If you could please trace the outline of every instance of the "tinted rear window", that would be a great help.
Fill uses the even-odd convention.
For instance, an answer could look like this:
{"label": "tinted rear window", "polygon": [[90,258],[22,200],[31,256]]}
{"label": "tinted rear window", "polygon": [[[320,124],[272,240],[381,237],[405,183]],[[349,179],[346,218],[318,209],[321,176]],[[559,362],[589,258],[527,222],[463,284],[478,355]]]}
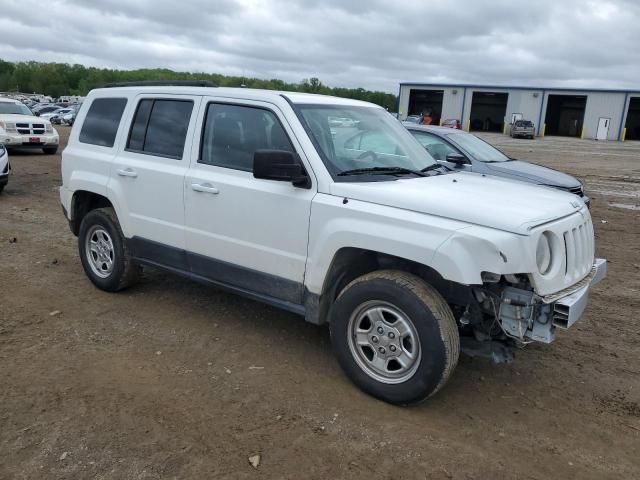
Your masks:
{"label": "tinted rear window", "polygon": [[155,99],[140,100],[131,128],[127,149],[142,153],[145,153],[178,159],[182,158],[186,136],[193,107],[193,101]]}
{"label": "tinted rear window", "polygon": [[97,145],[107,147],[113,147],[119,124],[125,107],[127,102],[126,98],[98,98],[93,101],[85,118],[78,140],[82,143]]}
{"label": "tinted rear window", "polygon": [[520,121],[516,121],[515,125],[518,127],[530,127],[532,126],[532,122],[530,121],[526,121],[518,120]]}

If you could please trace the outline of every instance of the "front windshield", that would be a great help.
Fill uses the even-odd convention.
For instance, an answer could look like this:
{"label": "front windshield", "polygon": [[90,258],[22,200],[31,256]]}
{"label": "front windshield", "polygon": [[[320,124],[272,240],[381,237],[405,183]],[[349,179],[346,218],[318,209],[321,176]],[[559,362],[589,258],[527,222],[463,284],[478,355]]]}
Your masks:
{"label": "front windshield", "polygon": [[7,114],[28,115],[32,115],[31,111],[24,104],[8,102],[0,102],[0,114]]}
{"label": "front windshield", "polygon": [[328,169],[334,175],[353,170],[376,168],[400,168],[420,171],[432,165],[436,162],[402,125],[384,110],[379,108],[362,106],[317,105],[298,105],[299,109],[315,140],[320,149]]}
{"label": "front windshield", "polygon": [[488,143],[475,136],[475,135],[463,133],[457,133],[446,135],[449,141],[463,150],[469,155],[478,161],[487,162],[503,162],[508,161],[511,159]]}

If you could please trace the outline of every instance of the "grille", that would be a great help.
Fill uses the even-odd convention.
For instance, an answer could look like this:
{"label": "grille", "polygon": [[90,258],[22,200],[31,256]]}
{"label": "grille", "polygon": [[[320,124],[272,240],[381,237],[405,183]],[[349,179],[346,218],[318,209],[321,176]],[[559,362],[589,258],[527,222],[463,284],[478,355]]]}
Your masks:
{"label": "grille", "polygon": [[583,196],[583,189],[580,185],[579,187],[570,188],[568,189],[570,193],[577,195],[581,197]]}
{"label": "grille", "polygon": [[592,267],[594,254],[594,244],[593,240],[594,236],[592,221],[588,220],[581,224],[564,232],[564,238],[566,257],[566,264],[565,277],[571,283],[578,280],[587,274]]}
{"label": "grille", "polygon": [[28,123],[16,123],[16,128],[18,133],[22,135],[41,135],[45,133],[45,125],[42,123],[36,123],[32,124]]}

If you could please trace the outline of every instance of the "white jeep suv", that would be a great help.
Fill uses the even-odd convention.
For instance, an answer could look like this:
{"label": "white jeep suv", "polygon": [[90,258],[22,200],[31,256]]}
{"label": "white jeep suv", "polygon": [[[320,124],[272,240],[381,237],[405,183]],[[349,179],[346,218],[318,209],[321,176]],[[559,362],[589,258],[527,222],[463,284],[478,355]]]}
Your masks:
{"label": "white jeep suv", "polygon": [[[407,404],[426,399],[444,385],[457,363],[460,350],[502,361],[510,360],[512,348],[536,341],[550,344],[558,329],[568,329],[584,312],[590,287],[605,276],[606,261],[594,258],[594,233],[589,211],[581,200],[568,193],[472,173],[454,173],[436,162],[401,124],[379,106],[352,100],[297,93],[180,85],[176,86],[119,86],[91,91],[80,110],[63,155],[60,198],[72,231],[78,236],[80,259],[87,275],[98,288],[114,292],[129,286],[138,278],[141,264],[162,269],[289,310],[316,324],[328,324],[337,358],[349,377],[364,391],[392,403]],[[334,118],[349,119],[335,126]]]}
{"label": "white jeep suv", "polygon": [[42,149],[45,154],[56,154],[59,142],[59,136],[49,120],[40,118],[34,115],[22,102],[7,98],[0,98],[0,143],[8,149],[16,147],[25,148],[33,148]]}

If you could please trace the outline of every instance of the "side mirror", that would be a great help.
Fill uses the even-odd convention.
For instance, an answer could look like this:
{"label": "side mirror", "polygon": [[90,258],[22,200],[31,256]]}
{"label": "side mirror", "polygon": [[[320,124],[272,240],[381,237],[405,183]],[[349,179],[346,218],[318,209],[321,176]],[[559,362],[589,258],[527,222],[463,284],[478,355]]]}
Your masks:
{"label": "side mirror", "polygon": [[279,150],[256,150],[254,154],[253,169],[253,174],[254,178],[282,181],[290,181],[295,187],[307,188],[311,188],[311,182],[302,165],[298,155],[289,151]]}
{"label": "side mirror", "polygon": [[39,112],[35,112],[34,115],[38,117],[40,116],[40,113]]}
{"label": "side mirror", "polygon": [[451,153],[446,156],[446,161],[454,164],[459,167],[461,166],[469,163],[465,156],[461,154],[457,153]]}

